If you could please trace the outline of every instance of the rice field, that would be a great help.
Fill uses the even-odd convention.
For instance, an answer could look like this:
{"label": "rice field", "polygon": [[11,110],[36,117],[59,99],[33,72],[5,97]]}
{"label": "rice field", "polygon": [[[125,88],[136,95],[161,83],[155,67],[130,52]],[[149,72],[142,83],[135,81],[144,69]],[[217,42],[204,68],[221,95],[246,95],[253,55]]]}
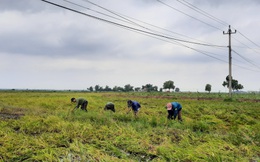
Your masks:
{"label": "rice field", "polygon": [[[259,120],[260,110],[260,94],[253,93],[241,94],[234,94],[232,99],[228,98],[228,94],[220,93],[170,93],[156,92],[152,93],[142,92],[121,93],[111,92],[76,92],[68,91],[64,92],[48,91],[0,91],[0,161],[52,161],[63,162],[98,161],[102,162],[113,161],[174,161],[191,162],[195,161],[216,162],[228,161],[251,162],[260,162],[260,124]],[[167,112],[165,108],[166,103],[176,101],[182,104],[183,123],[173,120],[167,120]],[[88,112],[80,110],[72,111],[76,104],[70,102],[70,97],[84,97],[89,101]],[[129,99],[138,101],[142,106],[136,119],[132,113],[126,114],[128,110],[126,102]],[[102,110],[107,102],[114,102],[116,112]]]}

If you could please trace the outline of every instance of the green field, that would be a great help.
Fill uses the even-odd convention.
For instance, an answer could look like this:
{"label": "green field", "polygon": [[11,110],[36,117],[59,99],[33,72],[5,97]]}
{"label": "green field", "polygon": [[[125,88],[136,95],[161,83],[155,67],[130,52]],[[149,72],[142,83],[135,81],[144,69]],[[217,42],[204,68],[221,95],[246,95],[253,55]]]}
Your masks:
{"label": "green field", "polygon": [[[260,161],[260,94],[233,94],[233,99],[228,99],[228,94],[218,93],[209,94],[205,93],[145,93],[141,92],[123,93],[68,92],[20,91],[0,91],[0,161],[8,162],[21,161],[58,161],[62,162],[95,161],[176,161],[191,162],[195,161],[220,162],[255,162]],[[183,122],[173,121],[168,121],[165,103],[175,101],[183,105]],[[80,110],[70,111],[76,106],[70,102],[70,97],[85,97],[89,102],[88,113]],[[137,100],[142,107],[136,119],[133,114],[126,114],[127,110],[126,103],[128,99]],[[116,113],[103,110],[104,106],[109,100],[116,105]]]}

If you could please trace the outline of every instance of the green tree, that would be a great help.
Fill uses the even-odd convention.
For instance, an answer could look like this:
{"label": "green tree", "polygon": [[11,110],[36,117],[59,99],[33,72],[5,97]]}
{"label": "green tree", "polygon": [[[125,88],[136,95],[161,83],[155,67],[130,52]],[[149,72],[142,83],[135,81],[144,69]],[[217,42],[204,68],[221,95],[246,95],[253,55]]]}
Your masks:
{"label": "green tree", "polygon": [[107,84],[106,87],[105,86],[104,91],[112,91],[112,90]]}
{"label": "green tree", "polygon": [[163,85],[164,90],[165,89],[170,89],[168,90],[173,89],[175,88],[174,83],[173,81],[169,80],[170,81],[165,81]]}
{"label": "green tree", "polygon": [[111,90],[116,91],[124,91],[124,88],[119,86],[120,87],[116,86]]}
{"label": "green tree", "polygon": [[207,90],[210,94],[211,90],[211,87],[213,87],[209,84],[206,84],[205,89],[206,92]]}
{"label": "green tree", "polygon": [[180,90],[177,86],[177,88],[175,88],[175,92],[180,92]]}
{"label": "green tree", "polygon": [[[239,84],[238,81],[239,80],[236,80],[232,78],[230,79],[232,79],[231,82],[231,86],[232,90],[239,90],[244,88],[243,85]],[[226,80],[225,82],[224,80],[222,85],[225,87],[226,85],[228,89],[229,87],[229,74],[226,78]]]}
{"label": "green tree", "polygon": [[132,86],[129,84],[128,84],[124,86],[124,91],[129,92],[129,91],[133,91],[133,86]]}
{"label": "green tree", "polygon": [[86,89],[90,90],[89,91],[93,92],[93,90],[94,90],[92,86]]}
{"label": "green tree", "polygon": [[143,86],[142,85],[142,90],[144,90],[148,92],[157,91],[158,91],[158,87],[156,86],[151,85],[153,84],[147,84]]}
{"label": "green tree", "polygon": [[153,91],[158,91],[158,86],[154,86],[153,89]]}
{"label": "green tree", "polygon": [[94,90],[95,88],[96,93],[98,91],[100,91],[100,86],[99,85],[95,85]]}

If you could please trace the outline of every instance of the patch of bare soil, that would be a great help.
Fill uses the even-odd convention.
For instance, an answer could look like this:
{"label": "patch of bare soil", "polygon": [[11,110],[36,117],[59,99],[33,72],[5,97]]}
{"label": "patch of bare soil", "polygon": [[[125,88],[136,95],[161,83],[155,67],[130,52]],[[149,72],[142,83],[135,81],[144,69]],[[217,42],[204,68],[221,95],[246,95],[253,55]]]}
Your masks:
{"label": "patch of bare soil", "polygon": [[0,119],[19,119],[21,115],[22,116],[24,115],[19,114],[8,114],[0,113]]}
{"label": "patch of bare soil", "polygon": [[4,109],[0,110],[0,120],[13,119],[19,119],[20,117],[25,115],[25,109],[21,108],[2,108]]}
{"label": "patch of bare soil", "polygon": [[239,99],[239,101],[250,102],[260,102],[260,99]]}

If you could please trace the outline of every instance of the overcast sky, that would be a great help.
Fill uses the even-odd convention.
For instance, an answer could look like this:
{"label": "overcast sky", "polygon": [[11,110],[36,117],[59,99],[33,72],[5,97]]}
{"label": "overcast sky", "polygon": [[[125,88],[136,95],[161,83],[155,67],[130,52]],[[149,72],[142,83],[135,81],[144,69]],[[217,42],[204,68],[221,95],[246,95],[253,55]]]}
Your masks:
{"label": "overcast sky", "polygon": [[228,88],[223,88],[222,84],[229,72],[228,62],[228,35],[222,32],[228,33],[228,25],[231,25],[232,32],[238,31],[232,37],[232,77],[244,86],[244,91],[260,91],[260,16],[259,12],[260,6],[260,0],[219,0],[215,1],[209,0],[94,0],[75,0],[71,1],[53,0],[49,1],[80,12],[76,13],[47,3],[40,0],[0,0],[0,89],[56,89],[60,90],[77,89],[85,89],[96,85],[114,87],[129,84],[135,87],[140,87],[147,84],[152,84],[161,88],[164,82],[170,80],[174,81],[174,85],[182,91],[198,91],[205,92],[205,84],[211,84],[213,92],[228,92]]}

